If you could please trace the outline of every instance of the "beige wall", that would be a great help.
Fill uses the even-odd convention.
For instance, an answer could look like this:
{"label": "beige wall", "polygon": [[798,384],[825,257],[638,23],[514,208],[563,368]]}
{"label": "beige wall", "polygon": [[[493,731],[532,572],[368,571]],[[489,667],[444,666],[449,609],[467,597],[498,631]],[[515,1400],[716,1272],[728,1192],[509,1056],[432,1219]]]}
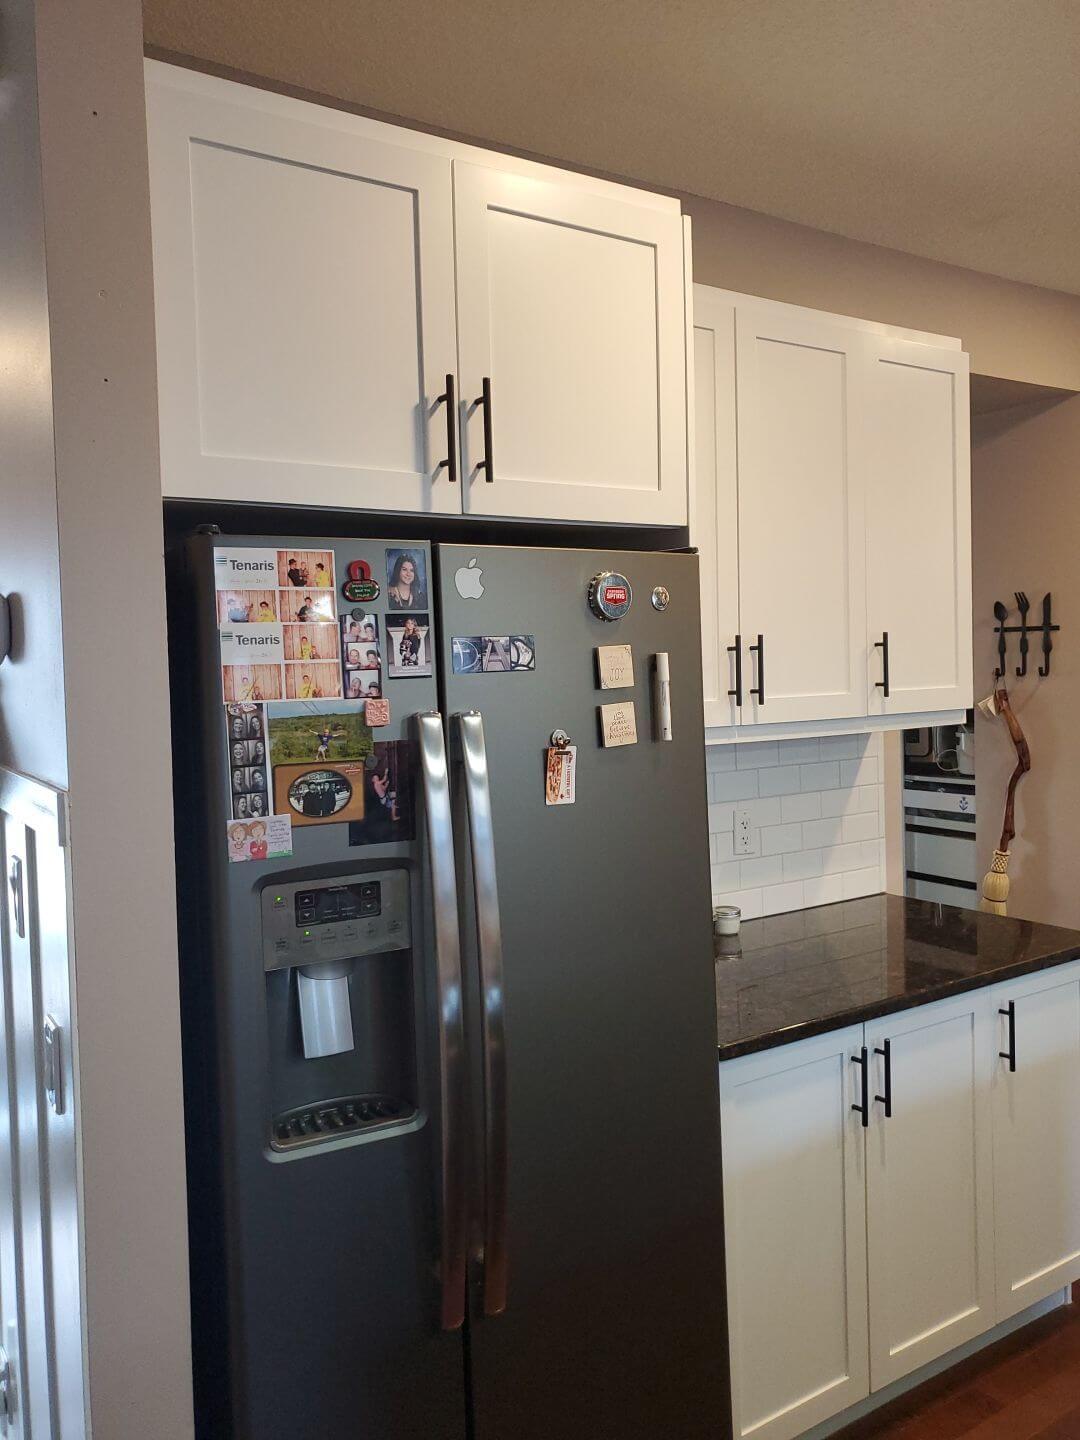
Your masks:
{"label": "beige wall", "polygon": [[683,196],[684,208],[692,216],[695,281],[821,309],[959,337],[970,354],[972,372],[1080,391],[1080,298],[1013,282],[848,239],[698,197]]}
{"label": "beige wall", "polygon": [[[1016,808],[1017,836],[1011,849],[1009,913],[1080,928],[1080,635],[1080,575],[1077,568],[1077,545],[1080,538],[1080,395],[1055,404],[1040,403],[976,420],[973,435],[975,682],[977,699],[990,690],[996,655],[992,606],[997,598],[1009,606],[1016,624],[1014,591],[1026,591],[1037,619],[1044,593],[1052,591],[1054,616],[1063,629],[1054,639],[1051,676],[1042,680],[1036,675],[1040,640],[1033,638],[1027,679],[1015,679],[1016,637],[1011,637],[1008,677],[1011,698],[1032,750],[1032,771],[1019,784]],[[976,719],[979,876],[985,871],[1000,834],[1006,784],[1016,759],[1004,722]]]}
{"label": "beige wall", "polygon": [[69,789],[77,1111],[88,1372],[93,1434],[100,1440],[189,1440],[192,1430],[186,1204],[171,809],[171,766],[141,21],[138,0],[14,0],[4,7],[0,144],[0,588],[18,593],[18,655],[0,668],[0,761]]}

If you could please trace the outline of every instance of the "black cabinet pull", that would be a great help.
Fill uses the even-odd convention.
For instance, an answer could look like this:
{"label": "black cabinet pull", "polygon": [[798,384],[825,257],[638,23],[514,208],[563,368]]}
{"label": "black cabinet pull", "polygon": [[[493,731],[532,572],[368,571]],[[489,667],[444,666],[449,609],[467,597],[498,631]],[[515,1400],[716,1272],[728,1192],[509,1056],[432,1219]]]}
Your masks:
{"label": "black cabinet pull", "polygon": [[741,707],[743,703],[742,648],[741,635],[736,634],[734,645],[727,646],[727,653],[735,655],[735,688],[728,691],[728,696],[735,698],[737,707]]}
{"label": "black cabinet pull", "polygon": [[889,636],[887,631],[883,631],[881,641],[874,643],[874,648],[882,649],[882,680],[875,682],[875,688],[881,688],[883,692],[883,698],[890,698],[889,647]]}
{"label": "black cabinet pull", "polygon": [[851,1063],[861,1067],[861,1091],[862,1099],[851,1106],[852,1110],[860,1114],[862,1128],[869,1128],[869,1099],[868,1052],[867,1047],[863,1045],[859,1054],[851,1056]]}
{"label": "black cabinet pull", "polygon": [[748,646],[749,652],[757,654],[757,686],[749,689],[749,694],[757,697],[759,706],[763,706],[765,702],[765,661],[764,638],[760,632],[757,637],[757,643]]}
{"label": "black cabinet pull", "polygon": [[1017,1067],[1016,1054],[1016,1023],[1015,1002],[1009,1001],[1007,1008],[999,1009],[999,1014],[1008,1018],[1008,1050],[999,1052],[999,1058],[1007,1059],[1010,1072],[1015,1072]]}
{"label": "black cabinet pull", "polygon": [[482,383],[482,394],[475,402],[476,406],[482,406],[484,415],[483,425],[484,441],[484,458],[477,463],[477,470],[484,469],[487,483],[494,482],[491,391],[491,382],[489,377],[484,377]]}
{"label": "black cabinet pull", "polygon": [[876,1094],[874,1100],[884,1105],[884,1113],[886,1118],[892,1118],[892,1087],[891,1064],[891,1042],[885,1038],[881,1047],[875,1047],[875,1054],[884,1057],[884,1095]]}
{"label": "black cabinet pull", "polygon": [[448,373],[445,377],[445,391],[437,397],[436,404],[441,403],[446,405],[447,458],[440,461],[436,467],[436,472],[446,468],[450,483],[457,483],[458,477],[457,410],[455,377]]}

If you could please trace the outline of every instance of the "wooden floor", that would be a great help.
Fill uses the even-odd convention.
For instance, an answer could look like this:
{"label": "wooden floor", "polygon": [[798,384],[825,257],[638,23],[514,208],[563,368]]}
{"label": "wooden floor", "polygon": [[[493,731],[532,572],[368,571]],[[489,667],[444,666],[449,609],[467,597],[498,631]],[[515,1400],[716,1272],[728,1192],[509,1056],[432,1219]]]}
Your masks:
{"label": "wooden floor", "polygon": [[839,1433],[833,1440],[964,1440],[1080,1440],[1080,1304],[1075,1290],[1073,1303],[1046,1316]]}

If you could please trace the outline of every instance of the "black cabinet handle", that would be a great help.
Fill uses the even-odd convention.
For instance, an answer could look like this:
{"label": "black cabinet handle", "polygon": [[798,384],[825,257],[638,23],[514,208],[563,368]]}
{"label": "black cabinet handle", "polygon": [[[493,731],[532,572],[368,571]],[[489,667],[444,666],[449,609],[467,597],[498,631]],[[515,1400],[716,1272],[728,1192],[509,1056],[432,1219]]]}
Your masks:
{"label": "black cabinet handle", "polygon": [[868,1052],[867,1047],[863,1045],[859,1054],[851,1056],[851,1062],[861,1068],[861,1091],[862,1099],[851,1106],[852,1110],[860,1114],[862,1127],[867,1129],[869,1125],[868,1060]]}
{"label": "black cabinet handle", "polygon": [[763,706],[765,702],[765,660],[764,637],[759,633],[757,637],[757,643],[748,646],[749,652],[757,654],[757,686],[749,689],[749,694],[757,697],[759,706]]}
{"label": "black cabinet handle", "polygon": [[436,467],[436,472],[446,468],[450,483],[457,483],[458,477],[457,410],[455,377],[448,373],[445,377],[445,391],[437,397],[436,403],[441,403],[446,405],[447,457],[440,461]]}
{"label": "black cabinet handle", "polygon": [[1015,1072],[1017,1067],[1016,1052],[1016,1023],[1015,1002],[1009,1001],[1007,1008],[999,1009],[999,1014],[1008,1018],[1008,1047],[1007,1051],[999,1051],[999,1058],[1007,1059],[1010,1072]]}
{"label": "black cabinet handle", "polygon": [[882,680],[875,682],[875,688],[881,688],[883,692],[883,698],[890,698],[889,647],[889,636],[887,631],[883,631],[881,641],[874,643],[874,648],[882,649]]}
{"label": "black cabinet handle", "polygon": [[876,1047],[874,1053],[883,1057],[884,1061],[884,1095],[876,1094],[874,1098],[878,1102],[884,1104],[884,1113],[886,1118],[892,1118],[892,1087],[891,1064],[891,1042],[885,1038],[881,1047]]}
{"label": "black cabinet handle", "polygon": [[484,415],[483,427],[484,439],[484,458],[477,463],[477,470],[484,469],[487,483],[494,482],[491,391],[491,382],[489,377],[484,377],[482,383],[482,394],[475,402],[476,406],[482,406]]}
{"label": "black cabinet handle", "polygon": [[734,645],[727,646],[727,653],[735,655],[735,688],[728,691],[728,696],[735,698],[737,707],[741,707],[743,703],[742,647],[741,634],[736,634]]}

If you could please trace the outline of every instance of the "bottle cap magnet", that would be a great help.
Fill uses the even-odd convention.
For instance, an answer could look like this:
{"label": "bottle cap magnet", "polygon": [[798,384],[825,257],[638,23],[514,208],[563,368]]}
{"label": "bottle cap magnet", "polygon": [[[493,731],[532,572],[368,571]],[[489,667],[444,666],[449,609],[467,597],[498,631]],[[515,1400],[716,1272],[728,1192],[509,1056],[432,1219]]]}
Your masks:
{"label": "bottle cap magnet", "polygon": [[601,619],[607,621],[615,621],[625,616],[632,604],[632,589],[627,578],[618,572],[604,571],[594,576],[589,585],[588,594],[588,603],[593,612]]}

